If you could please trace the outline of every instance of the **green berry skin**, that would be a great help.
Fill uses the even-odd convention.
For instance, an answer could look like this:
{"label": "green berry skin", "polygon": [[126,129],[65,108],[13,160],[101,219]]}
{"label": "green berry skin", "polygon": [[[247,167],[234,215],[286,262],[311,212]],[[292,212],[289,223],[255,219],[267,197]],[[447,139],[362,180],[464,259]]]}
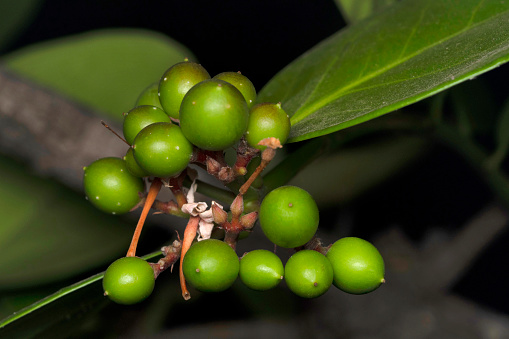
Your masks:
{"label": "green berry skin", "polygon": [[299,296],[306,298],[314,298],[323,295],[329,289],[332,284],[333,278],[333,269],[331,264],[327,258],[322,254],[316,251],[310,250],[302,250],[291,256],[285,266],[285,280],[290,290]]}
{"label": "green berry skin", "polygon": [[134,153],[132,148],[129,148],[126,154],[123,158],[126,164],[126,166],[129,172],[136,177],[137,177],[141,178],[150,176],[150,173],[149,173],[139,166],[134,157]]}
{"label": "green berry skin", "polygon": [[246,140],[250,146],[262,150],[266,148],[266,146],[257,145],[260,141],[266,138],[273,137],[279,139],[282,146],[285,143],[289,135],[291,127],[290,119],[279,103],[278,104],[268,103],[262,103],[254,106],[250,109],[248,127],[246,133]]}
{"label": "green berry skin", "polygon": [[139,106],[146,105],[154,106],[162,110],[164,110],[163,109],[160,102],[158,92],[159,83],[157,81],[146,88],[145,88],[138,98],[135,106]]}
{"label": "green berry skin", "polygon": [[301,246],[311,240],[317,230],[319,222],[319,211],[315,201],[309,193],[299,187],[291,186],[282,186],[270,192],[264,199],[260,207],[259,218],[261,227],[268,239],[278,246],[286,248],[292,248]]}
{"label": "green berry skin", "polygon": [[97,208],[105,212],[113,214],[121,214],[129,212],[140,200],[139,192],[144,192],[145,188],[143,179],[133,176],[128,170],[124,161],[119,158],[109,157],[97,160],[88,166],[84,168],[84,176],[83,180],[85,193],[88,200]]}
{"label": "green berry skin", "polygon": [[182,100],[188,91],[195,85],[204,80],[210,79],[209,73],[199,64],[192,62],[186,61],[174,65],[164,73],[159,83],[159,100],[165,112],[172,118],[179,119],[179,112]]}
{"label": "green berry skin", "polygon": [[125,138],[129,145],[132,145],[134,140],[136,136],[142,129],[151,124],[161,122],[171,122],[169,116],[162,110],[154,106],[143,105],[145,106],[139,106],[132,109],[124,115],[123,130],[124,139]]}
{"label": "green berry skin", "polygon": [[208,239],[196,243],[190,247],[183,260],[183,272],[186,279],[189,283],[197,289],[204,292],[219,292],[227,289],[236,281],[239,271],[239,259],[234,251],[229,245],[222,241],[214,239]]}
{"label": "green berry skin", "polygon": [[272,252],[265,250],[255,250],[246,254],[241,258],[240,263],[239,277],[246,286],[254,290],[265,291],[274,288],[280,283],[284,276],[284,267],[279,257]]}
{"label": "green berry skin", "polygon": [[254,104],[256,97],[256,90],[253,84],[247,77],[243,75],[239,72],[224,72],[214,76],[214,79],[217,79],[225,81],[231,84],[239,90],[242,94],[246,101],[248,108],[251,108]]}
{"label": "green berry skin", "polygon": [[154,271],[149,263],[142,259],[137,257],[125,257],[117,260],[110,265],[104,274],[103,283],[104,294],[113,301],[119,304],[129,305],[141,302],[151,294],[155,285]]}
{"label": "green berry skin", "polygon": [[376,290],[384,281],[385,268],[383,259],[377,248],[367,241],[356,237],[347,237],[338,240],[331,246],[326,255],[332,265],[334,273],[334,285],[338,288],[345,292],[353,294],[364,294]]}
{"label": "green berry skin", "polygon": [[193,152],[193,146],[184,136],[180,128],[172,123],[161,122],[149,125],[142,130],[136,137],[133,144],[134,157],[139,166],[152,175],[158,177],[172,177],[182,172],[188,165]]}
{"label": "green berry skin", "polygon": [[193,87],[186,95],[182,102],[180,114],[180,125],[185,136],[195,145],[201,149],[215,151],[223,150],[234,145],[242,137],[246,130],[249,115],[246,101],[240,92],[232,85],[224,81],[216,79],[210,79],[202,82]]}

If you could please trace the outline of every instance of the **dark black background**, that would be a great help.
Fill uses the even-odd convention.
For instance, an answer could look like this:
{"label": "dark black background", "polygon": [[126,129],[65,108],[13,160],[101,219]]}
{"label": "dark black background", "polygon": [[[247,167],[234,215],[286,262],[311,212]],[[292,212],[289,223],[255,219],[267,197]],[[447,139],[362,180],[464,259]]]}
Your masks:
{"label": "dark black background", "polygon": [[[51,0],[44,3],[32,24],[9,46],[7,52],[38,42],[102,28],[127,27],[150,29],[166,34],[189,48],[211,74],[240,70],[252,80],[258,90],[278,71],[304,52],[346,25],[332,0],[294,1],[174,1],[142,1],[97,0],[79,1]],[[442,145],[436,145],[435,151],[415,165],[406,173],[385,183],[360,200],[359,207],[350,207],[350,211],[356,216],[356,236],[369,236],[396,224],[401,225],[409,237],[416,241],[420,241],[428,227],[439,225],[449,231],[455,231],[488,201],[492,199],[492,194],[463,159]],[[508,262],[505,245],[509,240],[505,233],[480,256],[473,267],[455,287],[455,292],[503,312],[509,313],[507,289],[509,278],[505,273]],[[503,82],[508,67],[503,67],[482,77],[492,82]],[[396,208],[398,213],[385,213]],[[323,214],[337,213],[336,209]]]}

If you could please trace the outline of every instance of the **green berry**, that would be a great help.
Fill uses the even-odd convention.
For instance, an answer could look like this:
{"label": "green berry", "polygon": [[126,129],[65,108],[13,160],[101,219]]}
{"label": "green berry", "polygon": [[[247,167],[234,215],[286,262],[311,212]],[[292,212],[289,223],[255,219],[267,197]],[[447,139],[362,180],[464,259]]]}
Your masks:
{"label": "green berry", "polygon": [[141,199],[138,192],[144,192],[145,189],[143,180],[132,175],[128,170],[124,161],[119,158],[110,157],[97,160],[88,166],[84,168],[84,176],[83,180],[85,193],[88,200],[99,209],[108,213],[117,214],[128,213]]}
{"label": "green berry", "polygon": [[264,199],[260,207],[259,218],[261,227],[268,239],[280,247],[291,248],[301,246],[311,240],[317,230],[319,221],[319,213],[318,208],[314,200],[310,194],[301,188],[293,186],[282,186],[270,192]]}
{"label": "green berry", "polygon": [[131,146],[136,136],[142,129],[151,124],[159,122],[171,122],[171,121],[167,114],[162,110],[154,106],[144,105],[146,106],[139,106],[132,109],[124,115],[123,129],[123,133],[126,140]]}
{"label": "green berry", "polygon": [[285,111],[281,108],[281,104],[265,103],[261,103],[252,107],[249,114],[249,120],[246,135],[246,140],[250,146],[262,150],[266,148],[266,146],[257,145],[260,141],[266,138],[273,137],[279,139],[281,145],[285,143],[289,135],[291,126],[289,118]]}
{"label": "green berry", "polygon": [[255,250],[246,254],[241,258],[239,276],[243,283],[250,288],[254,290],[264,291],[276,287],[280,282],[284,275],[284,267],[279,257],[272,252],[265,250]]}
{"label": "green berry", "polygon": [[103,283],[104,294],[115,303],[128,305],[140,302],[147,298],[153,291],[155,283],[154,271],[149,263],[142,259],[137,257],[125,257],[117,260],[110,265],[104,274]]}
{"label": "green berry", "polygon": [[196,243],[190,247],[183,260],[183,272],[187,281],[198,290],[206,292],[217,292],[225,290],[231,286],[237,278],[239,271],[239,260],[234,250],[227,243],[214,239],[208,239]]}
{"label": "green berry", "polygon": [[172,177],[182,172],[188,165],[193,152],[193,146],[184,136],[179,127],[171,123],[162,122],[149,125],[142,130],[136,137],[133,144],[134,153],[134,157],[137,163],[146,171],[152,175],[158,177]]}
{"label": "green berry", "polygon": [[242,94],[246,101],[249,109],[253,106],[256,98],[256,90],[254,86],[250,80],[239,72],[224,72],[215,76],[214,79],[219,79],[227,82],[231,84],[239,90]]}
{"label": "green berry", "polygon": [[285,266],[285,280],[290,290],[299,296],[306,298],[314,298],[323,295],[329,289],[332,284],[333,278],[333,269],[328,259],[322,254],[316,251],[310,250],[303,250],[292,255]]}
{"label": "green berry", "polygon": [[164,110],[171,117],[179,120],[179,112],[182,100],[188,91],[195,85],[204,80],[210,79],[209,73],[199,64],[192,62],[186,61],[174,65],[165,72],[160,81],[159,86],[159,100]]}
{"label": "green berry", "polygon": [[150,176],[150,173],[149,173],[139,166],[134,157],[134,153],[132,148],[130,147],[127,152],[123,159],[129,172],[136,177],[143,178],[141,177],[146,177]]}
{"label": "green berry", "polygon": [[157,82],[156,82],[147,87],[140,95],[137,100],[135,106],[139,106],[146,105],[154,106],[162,110],[164,110],[163,109],[160,102],[158,92],[159,83]]}
{"label": "green berry", "polygon": [[195,86],[187,93],[182,102],[180,114],[180,125],[185,136],[189,140],[195,145],[202,149],[215,151],[222,150],[232,146],[239,141],[245,132],[247,127],[248,117],[248,110],[246,102],[241,93],[232,85],[224,81],[216,79],[212,79],[201,82]]}
{"label": "green berry", "polygon": [[378,288],[381,284],[385,282],[384,278],[385,270],[383,258],[375,246],[365,240],[354,237],[347,237],[338,240],[328,249],[327,257],[331,263],[334,271],[334,285],[345,292],[353,294],[362,294],[370,292]]}

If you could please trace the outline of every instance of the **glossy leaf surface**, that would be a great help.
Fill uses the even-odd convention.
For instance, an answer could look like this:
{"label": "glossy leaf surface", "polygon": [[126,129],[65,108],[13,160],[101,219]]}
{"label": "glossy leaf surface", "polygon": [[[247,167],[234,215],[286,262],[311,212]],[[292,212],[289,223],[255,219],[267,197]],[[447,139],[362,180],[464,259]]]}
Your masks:
{"label": "glossy leaf surface", "polygon": [[379,15],[338,32],[303,55],[275,76],[260,93],[258,101],[281,102],[284,109],[291,116],[292,128],[289,142],[304,140],[333,132],[377,117],[413,103],[496,67],[509,59],[509,2],[469,0],[457,1],[440,1],[415,0],[398,3]]}

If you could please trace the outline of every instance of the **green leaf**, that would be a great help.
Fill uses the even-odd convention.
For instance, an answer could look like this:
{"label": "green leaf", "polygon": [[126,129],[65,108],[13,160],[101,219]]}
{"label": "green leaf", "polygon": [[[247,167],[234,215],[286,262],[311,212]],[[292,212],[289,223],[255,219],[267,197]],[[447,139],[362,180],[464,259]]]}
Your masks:
{"label": "green leaf", "polygon": [[17,37],[22,31],[32,20],[35,16],[42,3],[42,0],[17,0],[15,1],[3,1],[0,12],[0,49],[2,49]]}
{"label": "green leaf", "polygon": [[117,217],[102,213],[85,200],[84,196],[76,193],[52,181],[32,176],[28,170],[6,158],[0,158],[0,175],[3,179],[0,188],[0,212],[2,216],[2,224],[0,228],[0,247],[3,253],[0,257],[0,289],[19,289],[49,283],[81,273],[98,266],[103,265],[127,250],[134,226]]}
{"label": "green leaf", "polygon": [[[0,321],[0,337],[34,337],[51,333],[55,334],[60,332],[61,336],[62,327],[67,327],[74,324],[85,313],[92,311],[96,311],[108,303],[107,298],[103,297],[102,288],[100,282],[104,275],[104,271],[79,282],[66,287],[40,300]],[[142,257],[143,259],[148,260],[161,255],[161,251],[157,251]]]}
{"label": "green leaf", "polygon": [[349,23],[354,23],[368,17],[373,14],[380,11],[384,8],[388,6],[397,1],[398,0],[361,0],[363,1],[355,0],[336,0],[336,3],[340,10],[345,20]]}
{"label": "green leaf", "polygon": [[117,29],[115,30],[101,30],[43,43],[22,49],[4,57],[3,61],[11,69],[43,85],[56,90],[80,102],[109,114],[109,116],[119,121],[123,118],[122,113],[133,108],[139,95],[148,85],[158,81],[166,69],[187,57],[192,58],[192,54],[181,45],[163,35],[149,31],[130,29]]}
{"label": "green leaf", "polygon": [[275,76],[261,91],[257,101],[282,102],[283,107],[291,117],[292,127],[289,142],[295,142],[327,134],[377,117],[413,103],[496,67],[509,60],[509,2],[470,0],[461,1],[461,5],[456,1],[413,0],[400,2],[379,15],[343,30],[324,41],[300,57]]}

